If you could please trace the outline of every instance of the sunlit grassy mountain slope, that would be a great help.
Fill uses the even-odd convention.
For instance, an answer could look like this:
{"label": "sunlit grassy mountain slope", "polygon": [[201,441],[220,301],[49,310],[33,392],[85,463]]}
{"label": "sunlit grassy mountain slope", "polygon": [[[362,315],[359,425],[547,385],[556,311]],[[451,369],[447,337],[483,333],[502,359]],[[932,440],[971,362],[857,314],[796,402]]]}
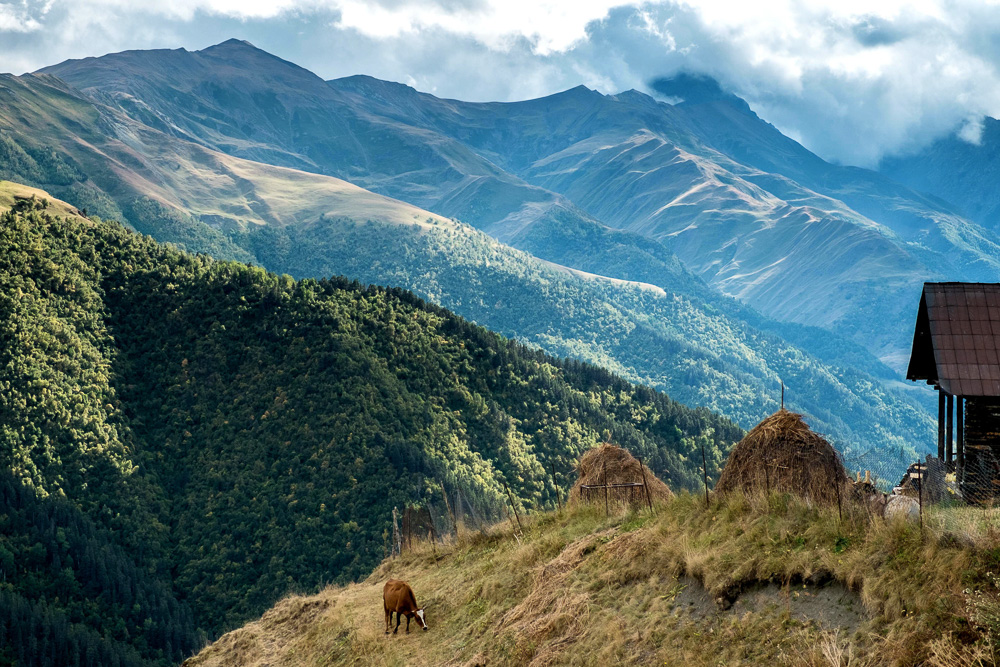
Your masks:
{"label": "sunlit grassy mountain slope", "polygon": [[365,105],[358,105],[314,74],[238,40],[232,40],[193,53],[185,50],[132,51],[64,63],[42,70],[62,78],[91,97],[118,108],[160,131],[239,157],[336,176],[373,190],[484,228],[504,220],[511,222],[496,236],[507,243],[532,234],[535,218],[557,215],[584,227],[600,227],[563,197],[526,183],[452,138],[369,112]]}
{"label": "sunlit grassy mountain slope", "polygon": [[651,389],[630,384],[600,368],[556,359],[499,336],[401,290],[366,287],[343,279],[297,281],[242,264],[182,253],[110,222],[49,215],[67,205],[13,197],[37,192],[0,182],[0,202],[14,208],[0,214],[0,512],[4,530],[0,532],[0,656],[6,664],[172,665],[195,648],[202,630],[212,635],[261,612],[287,592],[364,575],[381,558],[393,506],[440,501],[443,485],[479,516],[498,518],[504,481],[522,508],[533,510],[556,502],[552,467],[565,474],[583,450],[610,438],[641,454],[654,470],[677,487],[695,487],[701,445],[707,447],[712,475],[741,429],[705,409],[692,410]]}
{"label": "sunlit grassy mountain slope", "polygon": [[999,244],[995,235],[958,216],[952,209],[870,171],[828,164],[757,117],[741,99],[722,93],[714,83],[685,77],[656,84],[675,104],[662,103],[634,90],[608,97],[581,87],[542,99],[506,104],[471,104],[437,98],[366,77],[350,77],[330,84],[369,102],[380,113],[454,137],[526,181],[560,193],[603,222],[666,242],[698,276],[778,319],[821,325],[854,337],[897,366],[908,345],[911,294],[924,279],[996,280]]}
{"label": "sunlit grassy mountain slope", "polygon": [[[669,391],[684,403],[716,408],[748,427],[777,407],[779,380],[787,383],[789,404],[812,415],[816,424],[846,448],[863,450],[891,442],[894,451],[904,451],[928,440],[932,425],[926,410],[872,376],[888,372],[857,347],[805,328],[790,330],[798,342],[816,351],[815,357],[775,336],[778,325],[713,293],[707,286],[689,274],[663,246],[634,235],[619,243],[619,234],[592,223],[593,235],[580,234],[577,218],[551,218],[551,227],[566,237],[561,252],[580,259],[578,267],[597,275],[610,273],[613,280],[573,273],[502,245],[486,235],[401,202],[383,198],[331,177],[238,158],[156,130],[115,109],[84,98],[49,75],[10,77],[4,143],[12,157],[2,164],[36,185],[54,177],[39,155],[60,156],[77,171],[64,192],[99,192],[126,213],[128,222],[161,240],[179,242],[190,250],[255,261],[268,268],[300,277],[343,275],[374,283],[404,287],[497,331],[531,342],[550,352],[599,363],[631,379]],[[627,276],[662,289],[656,290],[623,281],[608,269],[622,257],[634,258]],[[49,131],[32,133],[32,114],[42,112]],[[88,126],[77,119],[96,117]]]}

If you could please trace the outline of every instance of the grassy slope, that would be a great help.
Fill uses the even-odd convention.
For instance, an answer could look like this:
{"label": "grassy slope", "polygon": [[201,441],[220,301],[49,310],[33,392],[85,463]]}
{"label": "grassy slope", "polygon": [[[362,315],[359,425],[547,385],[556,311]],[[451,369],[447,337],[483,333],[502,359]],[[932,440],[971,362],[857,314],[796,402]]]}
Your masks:
{"label": "grassy slope", "polygon": [[83,219],[78,210],[74,207],[60,200],[52,198],[47,192],[18,183],[7,181],[0,181],[0,212],[10,209],[16,202],[18,198],[34,197],[40,200],[45,200],[44,212],[54,216],[67,216],[79,220]]}
{"label": "grassy slope", "polygon": [[[983,664],[961,661],[988,657],[996,639],[983,612],[997,608],[996,589],[986,572],[997,565],[1000,542],[996,510],[936,509],[927,516],[925,530],[904,521],[871,520],[860,507],[848,510],[841,524],[835,510],[820,510],[785,496],[748,500],[741,496],[715,500],[707,511],[700,496],[682,494],[650,516],[645,513],[604,517],[602,511],[586,507],[534,516],[520,545],[514,541],[508,524],[495,527],[488,535],[471,534],[433,551],[427,543],[395,560],[386,560],[365,582],[328,589],[313,597],[285,599],[258,621],[226,635],[186,663],[185,667],[224,665],[659,664]],[[797,608],[819,592],[814,584],[832,579],[858,592],[863,621],[851,636],[798,617]],[[428,604],[430,632],[384,638],[380,595],[382,582],[391,577],[410,581],[421,604]],[[773,601],[739,613],[689,614],[700,586],[713,598],[730,599],[760,581],[787,586]]]}

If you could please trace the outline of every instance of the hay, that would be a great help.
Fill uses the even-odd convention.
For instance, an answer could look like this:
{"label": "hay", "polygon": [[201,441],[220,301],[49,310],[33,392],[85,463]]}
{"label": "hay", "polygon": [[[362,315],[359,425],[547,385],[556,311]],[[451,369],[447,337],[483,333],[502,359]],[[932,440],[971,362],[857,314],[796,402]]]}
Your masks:
{"label": "hay", "polygon": [[809,429],[799,414],[781,409],[758,424],[732,449],[716,487],[717,492],[726,493],[739,490],[745,493],[775,491],[791,493],[818,503],[837,504],[850,480],[835,449],[823,438]]}
{"label": "hay", "polygon": [[[610,443],[605,443],[587,451],[581,458],[577,466],[578,478],[570,492],[570,503],[576,503],[588,499],[587,491],[581,495],[583,485],[604,485],[606,473],[608,484],[617,484],[639,482],[643,482],[643,472],[640,468],[639,461],[626,450]],[[617,504],[629,504],[639,507],[647,504],[645,492],[641,486],[632,488],[613,488],[608,490],[609,502]],[[674,496],[667,485],[655,476],[647,466],[643,465],[646,480],[653,503],[668,500]],[[604,489],[596,489],[589,492],[589,501],[604,503]]]}

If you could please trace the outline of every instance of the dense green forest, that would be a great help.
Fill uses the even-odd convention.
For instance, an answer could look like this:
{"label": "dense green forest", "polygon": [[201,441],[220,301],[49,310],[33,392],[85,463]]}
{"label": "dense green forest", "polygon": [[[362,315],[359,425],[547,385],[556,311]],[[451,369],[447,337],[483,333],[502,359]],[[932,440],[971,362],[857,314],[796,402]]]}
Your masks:
{"label": "dense green forest", "polygon": [[[768,321],[752,310],[716,295],[677,266],[650,259],[651,269],[629,277],[668,286],[664,290],[595,276],[582,280],[569,271],[550,267],[465,225],[400,226],[325,217],[314,223],[284,227],[254,226],[230,236],[270,269],[300,277],[341,274],[372,283],[405,287],[495,331],[530,343],[553,354],[576,358],[607,368],[631,381],[654,386],[687,405],[705,406],[749,428],[779,407],[783,380],[789,405],[807,414],[811,426],[830,438],[848,456],[877,447],[883,451],[900,452],[900,475],[914,455],[914,443],[928,442],[932,424],[927,411],[858,367],[888,372],[857,346],[817,329]],[[553,233],[537,243],[564,248],[565,255],[583,255],[585,242],[573,241],[574,233]],[[813,356],[775,333],[778,329],[818,350]],[[823,363],[822,358],[854,358],[860,366]]]}
{"label": "dense green forest", "polygon": [[107,221],[52,217],[40,202],[27,200],[0,216],[0,462],[9,473],[0,482],[0,632],[12,639],[0,652],[0,664],[170,664],[201,641],[262,612],[281,595],[363,575],[381,558],[393,506],[438,503],[443,491],[461,496],[464,510],[486,519],[501,516],[502,482],[509,484],[525,512],[555,504],[554,466],[564,494],[579,453],[607,438],[636,452],[675,489],[699,484],[700,445],[707,445],[712,476],[741,429],[705,409],[691,409],[585,362],[559,360],[479,327],[400,289],[383,289],[341,279],[298,281],[243,264],[187,254]]}

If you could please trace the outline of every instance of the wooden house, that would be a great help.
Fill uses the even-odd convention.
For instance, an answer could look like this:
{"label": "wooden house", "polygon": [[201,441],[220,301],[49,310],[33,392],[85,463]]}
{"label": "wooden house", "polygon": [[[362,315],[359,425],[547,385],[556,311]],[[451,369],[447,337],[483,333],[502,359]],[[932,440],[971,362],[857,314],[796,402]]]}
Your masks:
{"label": "wooden house", "polygon": [[984,485],[992,489],[995,485],[997,462],[1000,458],[1000,283],[925,283],[920,301],[907,375],[908,380],[924,380],[938,391],[938,457],[965,478],[967,458],[973,459],[975,476],[990,479],[977,479],[975,486]]}

